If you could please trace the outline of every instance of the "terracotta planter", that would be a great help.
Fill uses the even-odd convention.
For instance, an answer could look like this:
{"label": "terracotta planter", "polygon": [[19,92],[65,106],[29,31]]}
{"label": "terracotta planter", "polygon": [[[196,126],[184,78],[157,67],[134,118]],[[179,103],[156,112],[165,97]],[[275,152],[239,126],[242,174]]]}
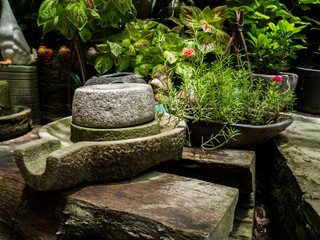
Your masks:
{"label": "terracotta planter", "polygon": [[[284,119],[283,121],[277,123],[266,125],[258,125],[236,124],[228,124],[227,127],[232,127],[241,131],[241,135],[236,136],[235,139],[236,140],[232,139],[223,146],[227,148],[244,149],[253,149],[271,139],[285,129],[293,122],[293,118],[283,115]],[[214,136],[224,127],[225,123],[218,121],[209,121],[202,119],[194,123],[194,118],[190,116],[185,116],[189,130],[191,131],[191,139],[192,145],[199,146],[203,142],[207,141],[212,135]]]}
{"label": "terracotta planter", "polygon": [[[294,91],[297,85],[298,81],[298,75],[294,73],[282,72],[279,74],[283,77],[282,78],[280,89],[280,91],[284,91],[290,89],[291,89]],[[253,73],[252,76],[255,78],[261,78],[272,81],[273,79],[276,75],[272,75],[262,74]]]}

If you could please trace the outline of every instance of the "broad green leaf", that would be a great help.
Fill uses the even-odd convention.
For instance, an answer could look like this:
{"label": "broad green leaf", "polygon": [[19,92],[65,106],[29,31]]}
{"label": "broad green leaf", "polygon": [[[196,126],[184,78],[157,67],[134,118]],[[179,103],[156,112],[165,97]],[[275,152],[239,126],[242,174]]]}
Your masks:
{"label": "broad green leaf", "polygon": [[209,24],[205,20],[201,20],[200,23],[202,30],[205,32],[215,33],[217,31],[215,27]]}
{"label": "broad green leaf", "polygon": [[125,49],[125,53],[128,55],[135,56],[136,54],[136,52],[134,47],[132,44],[130,45]]}
{"label": "broad green leaf", "polygon": [[73,37],[76,31],[76,27],[69,21],[65,15],[61,15],[59,18],[59,20],[56,27],[57,27],[57,31],[58,30],[69,40],[71,40]]}
{"label": "broad green leaf", "polygon": [[54,25],[54,20],[53,20],[49,22],[46,22],[43,26],[43,36],[49,32],[55,30],[56,28],[55,23]]}
{"label": "broad green leaf", "polygon": [[113,65],[113,60],[110,56],[109,54],[97,53],[99,54],[96,59],[94,65],[95,68],[100,75],[104,74],[105,73],[109,70],[110,70]]}
{"label": "broad green leaf", "polygon": [[230,36],[228,34],[221,30],[217,29],[216,34],[216,39],[222,42],[228,42],[230,40]]}
{"label": "broad green leaf", "polygon": [[218,21],[220,25],[221,23],[222,25],[223,21],[225,21],[228,15],[228,9],[226,5],[222,5],[224,6],[219,6],[214,8],[212,11],[213,15],[214,13],[213,21]]}
{"label": "broad green leaf", "polygon": [[66,10],[66,15],[70,22],[74,24],[78,30],[80,30],[85,26],[88,21],[88,19],[86,13],[86,8],[82,1],[81,3],[71,3],[67,5]]}
{"label": "broad green leaf", "polygon": [[109,42],[108,40],[108,45],[109,43],[111,53],[116,57],[118,57],[122,52],[122,47],[118,44],[113,42]]}
{"label": "broad green leaf", "polygon": [[49,0],[45,0],[41,5],[39,9],[39,16],[37,20],[38,27],[48,22],[52,21],[56,16],[57,15],[56,12],[57,11],[55,1]]}
{"label": "broad green leaf", "polygon": [[84,27],[80,32],[79,30],[79,35],[84,42],[86,42],[90,40],[92,36],[91,32],[88,28]]}
{"label": "broad green leaf", "polygon": [[138,50],[144,49],[148,48],[151,44],[149,40],[145,39],[140,39],[134,43],[134,47]]}
{"label": "broad green leaf", "polygon": [[126,7],[127,5],[127,1],[123,0],[113,0],[113,3],[122,14],[124,15],[127,9]]}
{"label": "broad green leaf", "polygon": [[178,54],[176,52],[170,51],[164,51],[164,54],[163,52],[166,61],[170,63],[171,64],[172,64],[176,62],[178,58],[177,57]]}
{"label": "broad green leaf", "polygon": [[134,67],[134,72],[141,77],[146,77],[150,74],[149,73],[153,66],[152,64],[143,64],[139,66],[135,68]]}
{"label": "broad green leaf", "polygon": [[119,72],[121,72],[128,69],[129,67],[130,69],[131,63],[131,58],[128,56],[121,56],[117,57],[120,58],[118,63],[117,70]]}
{"label": "broad green leaf", "polygon": [[125,48],[130,46],[131,44],[131,40],[129,39],[123,39],[121,45],[122,43],[123,48],[124,46]]}
{"label": "broad green leaf", "polygon": [[191,6],[183,6],[182,5],[181,10],[180,18],[185,25],[190,28],[198,28],[200,27],[197,21],[197,17],[201,12],[201,10],[199,8]]}
{"label": "broad green leaf", "polygon": [[95,1],[93,0],[85,0],[86,6],[91,9],[96,9]]}

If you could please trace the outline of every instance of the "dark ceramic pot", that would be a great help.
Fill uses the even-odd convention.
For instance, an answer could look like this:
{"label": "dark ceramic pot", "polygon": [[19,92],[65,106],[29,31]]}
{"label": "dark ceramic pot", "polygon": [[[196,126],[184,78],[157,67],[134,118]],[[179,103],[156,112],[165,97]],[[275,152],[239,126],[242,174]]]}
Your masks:
{"label": "dark ceramic pot", "polygon": [[[278,75],[281,76],[282,76],[281,86],[280,87],[280,91],[285,91],[289,89],[291,89],[294,91],[297,85],[298,81],[298,75],[294,73],[282,72]],[[260,78],[272,81],[273,79],[276,75],[273,75],[261,74],[254,73],[252,74],[253,78]]]}
{"label": "dark ceramic pot", "polygon": [[[254,149],[272,138],[287,128],[293,121],[293,117],[284,116],[284,120],[280,122],[272,124],[266,125],[258,125],[236,124],[228,124],[227,127],[232,127],[241,131],[241,134],[232,139],[223,146],[227,148],[242,149]],[[223,127],[225,123],[218,121],[210,121],[202,119],[196,122],[192,122],[196,119],[190,116],[184,116],[187,121],[187,125],[191,133],[190,137],[192,145],[200,146],[202,142],[209,140],[212,135],[215,136]]]}
{"label": "dark ceramic pot", "polygon": [[299,75],[299,80],[298,85],[296,90],[297,100],[297,109],[304,112],[315,114],[320,114],[320,69],[307,68],[303,67],[296,67],[295,70]]}

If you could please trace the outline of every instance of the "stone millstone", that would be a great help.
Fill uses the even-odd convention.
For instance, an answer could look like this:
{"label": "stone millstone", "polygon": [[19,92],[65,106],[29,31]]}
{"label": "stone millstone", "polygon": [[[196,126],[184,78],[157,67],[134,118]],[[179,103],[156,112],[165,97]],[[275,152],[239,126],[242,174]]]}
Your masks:
{"label": "stone millstone", "polygon": [[71,130],[71,139],[74,143],[82,141],[113,141],[118,140],[131,139],[141,137],[151,136],[160,133],[160,126],[159,119],[155,118],[154,120],[148,123],[130,127],[116,128],[103,129],[99,128],[89,128],[76,125],[72,123],[70,124]]}
{"label": "stone millstone", "polygon": [[75,143],[70,141],[70,129],[71,117],[61,119],[46,125],[39,130],[40,139],[19,146],[15,148],[15,160],[20,170],[28,185],[35,189],[44,191],[49,190],[57,190],[77,185],[86,182],[92,182],[113,181],[130,178],[142,172],[163,162],[177,160],[181,158],[185,137],[185,123],[172,116],[164,113],[163,116],[159,115],[160,123],[160,133],[151,136],[115,141],[87,141]]}
{"label": "stone millstone", "polygon": [[[233,226],[234,212],[238,197],[238,190],[236,189],[203,181],[169,174],[163,174],[152,172],[132,181],[103,185],[88,186],[68,196],[72,203],[65,208],[69,212],[68,223],[64,230],[64,239],[71,239],[86,236],[91,239],[95,236],[99,236],[98,232],[103,232],[106,239],[122,240],[137,239],[151,239],[200,240],[227,240]],[[93,205],[85,209],[85,202]]]}
{"label": "stone millstone", "polygon": [[74,96],[72,110],[73,123],[80,126],[98,128],[115,128],[133,126],[152,121],[155,116],[155,105],[153,92],[151,86],[146,84],[126,83],[120,83],[116,84],[105,84],[86,86],[77,89]]}

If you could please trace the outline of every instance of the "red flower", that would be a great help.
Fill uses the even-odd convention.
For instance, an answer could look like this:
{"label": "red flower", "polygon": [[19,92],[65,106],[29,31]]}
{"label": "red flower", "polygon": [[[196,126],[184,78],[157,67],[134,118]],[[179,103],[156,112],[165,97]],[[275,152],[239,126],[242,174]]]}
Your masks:
{"label": "red flower", "polygon": [[273,81],[277,82],[281,82],[282,81],[282,77],[280,76],[275,76],[273,79]]}
{"label": "red flower", "polygon": [[239,51],[239,49],[235,49],[235,51],[233,52],[238,53]]}
{"label": "red flower", "polygon": [[189,58],[195,56],[195,50],[191,48],[187,49],[186,48],[183,52],[183,56],[186,58]]}

